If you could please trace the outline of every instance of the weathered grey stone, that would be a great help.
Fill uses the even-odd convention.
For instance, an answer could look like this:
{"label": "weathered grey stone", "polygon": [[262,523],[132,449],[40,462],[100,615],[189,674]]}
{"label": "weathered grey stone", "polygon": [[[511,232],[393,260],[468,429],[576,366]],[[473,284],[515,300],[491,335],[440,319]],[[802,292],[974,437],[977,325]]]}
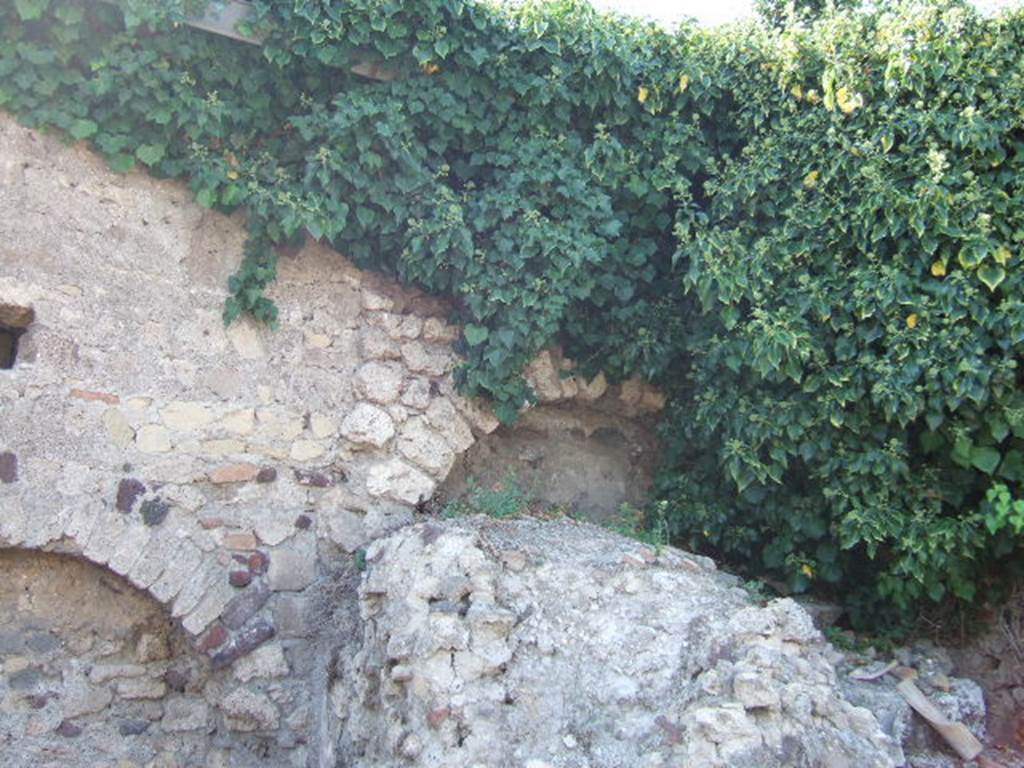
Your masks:
{"label": "weathered grey stone", "polygon": [[196,570],[192,573],[174,599],[170,614],[176,618],[184,618],[193,611],[211,587],[219,582],[219,577],[223,577],[223,570],[219,563],[208,560],[204,560]]}
{"label": "weathered grey stone", "polygon": [[362,366],[356,373],[355,383],[358,394],[371,402],[386,405],[393,403],[397,400],[401,390],[405,373],[401,366],[395,363],[390,363],[375,361],[370,361]]}
{"label": "weathered grey stone", "polygon": [[183,628],[193,636],[200,634],[218,617],[235,596],[235,592],[230,585],[222,580],[215,580],[214,584],[206,590],[196,606],[182,621]]}
{"label": "weathered grey stone", "polygon": [[119,409],[113,407],[106,410],[103,416],[103,423],[112,444],[119,450],[123,451],[131,444],[135,437],[135,433],[125,416]]}
{"label": "weathered grey stone", "polygon": [[431,428],[430,424],[425,417],[416,417],[408,420],[402,427],[399,433],[397,444],[402,455],[417,466],[436,476],[442,478],[447,475],[455,461],[455,454],[443,436]]}
{"label": "weathered grey stone", "polygon": [[101,684],[121,678],[135,678],[144,676],[148,673],[146,667],[136,664],[96,664],[90,670],[88,676],[89,681],[97,684]]}
{"label": "weathered grey stone", "polygon": [[67,719],[73,719],[83,715],[97,713],[108,707],[113,699],[113,694],[105,687],[91,684],[84,675],[76,670],[70,670],[64,674],[63,694],[61,698],[63,717]]}
{"label": "weathered grey stone", "polygon": [[122,539],[116,548],[108,563],[110,569],[120,575],[127,575],[140,557],[144,555],[147,546],[152,535],[150,528],[142,525],[134,525],[128,527]]}
{"label": "weathered grey stone", "polygon": [[162,602],[168,602],[177,595],[185,584],[196,575],[203,560],[202,552],[194,545],[187,541],[182,541],[173,557],[166,562],[166,568],[158,580],[150,587],[150,591],[156,599]]}
{"label": "weathered grey stone", "polygon": [[390,498],[410,505],[430,498],[436,485],[430,477],[399,459],[395,458],[375,465],[370,469],[365,486],[371,495]]}
{"label": "weathered grey stone", "polygon": [[309,601],[304,595],[296,595],[280,594],[276,598],[273,610],[273,621],[279,635],[285,638],[301,638],[311,635],[312,629],[308,616],[310,608]]}
{"label": "weathered grey stone", "polygon": [[433,399],[426,414],[431,427],[445,438],[454,451],[461,453],[467,450],[475,441],[470,426],[458,412],[450,400],[441,397]]}
{"label": "weathered grey stone", "polygon": [[172,446],[169,432],[165,427],[158,425],[145,425],[137,431],[135,440],[136,446],[140,452],[147,454],[159,454],[166,453],[171,450]]}
{"label": "weathered grey stone", "polygon": [[228,695],[219,705],[225,716],[225,723],[229,729],[244,732],[276,729],[279,722],[279,713],[276,706],[266,695],[240,687]]}
{"label": "weathered grey stone", "polygon": [[281,646],[278,642],[273,644],[266,644],[257,649],[247,656],[238,660],[235,664],[233,670],[235,678],[242,682],[246,682],[255,678],[265,679],[286,676],[290,671]]}
{"label": "weathered grey stone", "polygon": [[147,731],[151,724],[148,720],[130,719],[128,720],[123,720],[118,723],[118,731],[120,735],[127,737],[141,735]]}
{"label": "weathered grey stone", "polygon": [[124,699],[133,700],[137,699],[154,700],[162,699],[167,694],[167,687],[163,681],[146,678],[120,679],[116,685],[117,695]]}
{"label": "weathered grey stone", "polygon": [[359,403],[344,419],[341,425],[341,434],[347,439],[358,445],[366,445],[379,448],[383,446],[394,436],[395,430],[393,420],[386,411],[368,403]]}
{"label": "weathered grey stone", "polygon": [[[758,608],[724,574],[687,566],[688,558],[671,550],[623,570],[624,540],[582,524],[474,518],[407,527],[368,546],[361,590],[362,646],[351,661],[343,659],[334,694],[348,733],[358,734],[358,749],[366,764],[390,768],[408,763],[459,768],[489,764],[495,754],[522,756],[522,762],[565,756],[567,733],[589,766],[671,766],[790,768],[804,764],[894,768],[900,752],[868,712],[853,707],[842,697],[822,639],[800,607],[786,599]],[[505,568],[502,552],[522,552],[525,565],[517,571]],[[384,660],[396,662],[402,674],[380,675]],[[473,724],[460,732],[460,749],[450,749],[460,722]],[[452,714],[452,691],[457,691],[458,716]]]}
{"label": "weathered grey stone", "polygon": [[310,552],[308,548],[287,548],[283,547],[278,549],[271,555],[268,576],[269,586],[272,591],[300,591],[312,584],[316,576],[316,563],[315,554]]}
{"label": "weathered grey stone", "polygon": [[173,696],[164,701],[164,713],[160,723],[163,730],[170,732],[185,732],[206,729],[209,717],[209,708],[206,702],[200,698],[181,696]]}
{"label": "weathered grey stone", "polygon": [[93,528],[87,542],[83,547],[83,555],[90,561],[101,564],[106,564],[112,556],[121,542],[127,528],[124,515],[112,510],[104,510],[97,519],[97,523]]}

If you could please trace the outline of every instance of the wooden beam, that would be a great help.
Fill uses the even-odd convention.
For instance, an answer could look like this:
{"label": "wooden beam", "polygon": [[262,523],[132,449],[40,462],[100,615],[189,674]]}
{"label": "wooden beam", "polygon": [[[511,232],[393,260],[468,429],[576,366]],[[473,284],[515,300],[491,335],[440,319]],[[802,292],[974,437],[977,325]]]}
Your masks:
{"label": "wooden beam", "polygon": [[[254,11],[251,3],[244,0],[211,0],[203,16],[193,17],[184,21],[188,26],[248,44],[261,45],[264,38],[244,34],[238,30],[238,25],[252,17]],[[381,81],[394,80],[399,74],[396,70],[386,65],[366,59],[355,63],[350,69],[354,74],[371,79]],[[116,0],[100,0],[104,2],[116,2]]]}
{"label": "wooden beam", "polygon": [[249,36],[239,32],[237,28],[240,23],[249,19],[253,14],[253,8],[251,3],[240,0],[213,0],[208,6],[204,14],[199,17],[194,17],[186,21],[189,26],[250,44],[260,44],[264,41],[262,37]]}

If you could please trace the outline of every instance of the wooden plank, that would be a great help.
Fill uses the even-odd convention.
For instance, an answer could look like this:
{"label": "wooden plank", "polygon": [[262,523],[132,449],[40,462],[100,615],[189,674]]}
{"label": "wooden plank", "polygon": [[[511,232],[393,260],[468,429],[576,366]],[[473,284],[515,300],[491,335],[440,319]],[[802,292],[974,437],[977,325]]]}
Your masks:
{"label": "wooden plank", "polygon": [[[238,25],[252,17],[254,11],[251,3],[244,0],[211,0],[203,16],[190,18],[185,22],[188,26],[245,43],[256,45],[262,44],[264,38],[244,34],[238,30]],[[373,80],[384,81],[394,80],[398,75],[396,70],[386,65],[368,60],[359,61],[349,69],[353,73]],[[116,0],[92,0],[101,2],[116,3]]]}
{"label": "wooden plank", "polygon": [[904,680],[897,685],[897,690],[914,710],[928,722],[965,761],[974,760],[983,750],[983,746],[963,724],[950,721],[916,686],[911,680]]}
{"label": "wooden plank", "polygon": [[253,16],[253,8],[251,3],[240,0],[215,0],[209,4],[205,13],[200,17],[193,17],[186,22],[189,26],[251,44],[260,44],[264,41],[262,37],[248,36],[238,31],[237,26]]}

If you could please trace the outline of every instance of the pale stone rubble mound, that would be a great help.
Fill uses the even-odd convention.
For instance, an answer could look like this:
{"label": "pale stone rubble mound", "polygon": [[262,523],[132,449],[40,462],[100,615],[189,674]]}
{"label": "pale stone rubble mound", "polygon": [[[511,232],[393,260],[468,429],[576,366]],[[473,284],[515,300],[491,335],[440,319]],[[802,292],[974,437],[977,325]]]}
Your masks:
{"label": "pale stone rubble mound", "polygon": [[671,549],[659,551],[574,522],[504,521],[476,517],[452,521],[431,521],[407,527],[369,546],[359,595],[362,625],[359,651],[342,657],[331,697],[344,733],[338,752],[340,765],[382,768],[393,766],[600,768],[680,766],[880,768],[902,764],[901,751],[868,710],[849,704],[840,690],[827,645],[804,610],[787,598],[756,607],[734,577],[718,572],[710,560]]}

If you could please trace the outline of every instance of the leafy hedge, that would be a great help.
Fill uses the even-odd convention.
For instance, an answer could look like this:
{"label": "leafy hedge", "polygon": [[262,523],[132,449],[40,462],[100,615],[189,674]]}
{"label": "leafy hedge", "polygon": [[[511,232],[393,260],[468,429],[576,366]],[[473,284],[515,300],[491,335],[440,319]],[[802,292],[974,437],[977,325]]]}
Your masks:
{"label": "leafy hedge", "polygon": [[[275,244],[309,235],[329,242],[361,264],[457,299],[464,391],[490,396],[507,420],[532,396],[519,371],[539,349],[557,340],[581,363],[582,373],[643,374],[671,394],[657,504],[680,542],[790,580],[794,588],[831,584],[866,623],[948,593],[967,601],[1007,572],[1024,520],[1024,397],[1016,368],[1024,333],[1019,264],[1024,241],[1024,13],[986,21],[956,2],[826,15],[812,25],[749,25],[714,31],[685,27],[674,35],[642,23],[599,14],[575,0],[502,7],[460,0],[256,0],[253,31],[266,37],[262,47],[247,46],[184,28],[180,22],[201,3],[122,0],[116,5],[72,0],[15,0],[0,6],[0,104],[29,125],[52,126],[93,143],[119,171],[139,164],[157,175],[186,177],[202,205],[247,209],[251,235],[224,312],[228,321],[245,311],[273,323],[277,312],[262,293],[275,271]],[[387,83],[360,78],[349,67],[369,58],[399,74]]]}

